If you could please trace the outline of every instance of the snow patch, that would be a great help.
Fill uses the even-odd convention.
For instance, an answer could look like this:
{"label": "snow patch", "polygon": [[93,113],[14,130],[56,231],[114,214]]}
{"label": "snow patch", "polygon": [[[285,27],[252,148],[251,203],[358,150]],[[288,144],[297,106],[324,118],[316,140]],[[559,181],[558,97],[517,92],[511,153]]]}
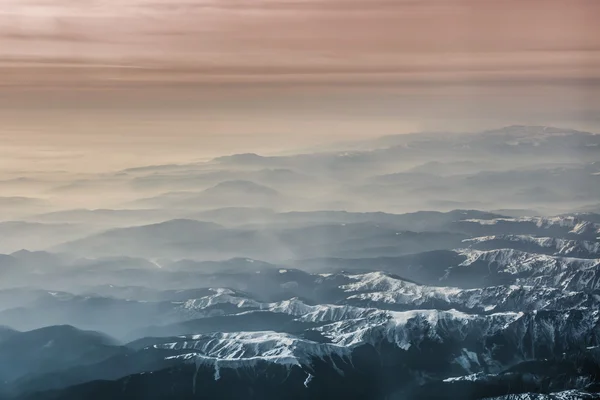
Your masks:
{"label": "snow patch", "polygon": [[309,385],[312,380],[313,380],[314,376],[312,374],[308,373],[308,375],[305,381],[304,380],[304,385],[307,389]]}

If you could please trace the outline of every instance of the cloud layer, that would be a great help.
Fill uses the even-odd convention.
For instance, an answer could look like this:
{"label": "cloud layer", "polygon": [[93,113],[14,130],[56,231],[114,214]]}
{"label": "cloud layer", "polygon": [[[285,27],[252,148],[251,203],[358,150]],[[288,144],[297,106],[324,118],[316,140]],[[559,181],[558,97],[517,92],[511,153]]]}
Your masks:
{"label": "cloud layer", "polygon": [[[593,0],[445,0],[414,1],[410,0],[264,0],[260,1],[200,0],[175,1],[157,0],[98,1],[40,0],[5,0],[0,7],[0,55],[4,60],[91,63],[104,67],[128,67],[131,75],[144,75],[144,70],[134,67],[190,68],[202,75],[322,75],[359,73],[381,75],[420,74],[433,79],[463,79],[467,76],[486,79],[505,74],[509,78],[517,72],[528,77],[537,74],[542,77],[594,77],[599,65],[600,31],[594,17],[600,14],[600,3]],[[180,79],[199,79],[191,72],[178,70]],[[144,80],[156,78],[146,71]]]}

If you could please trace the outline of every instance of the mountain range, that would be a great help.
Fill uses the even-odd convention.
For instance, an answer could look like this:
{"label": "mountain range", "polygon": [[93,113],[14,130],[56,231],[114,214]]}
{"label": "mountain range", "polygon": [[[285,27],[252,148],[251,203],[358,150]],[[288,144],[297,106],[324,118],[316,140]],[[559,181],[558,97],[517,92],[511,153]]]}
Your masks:
{"label": "mountain range", "polygon": [[0,396],[1,400],[153,399],[298,400],[342,399],[409,400],[432,399],[556,400],[600,399],[600,216],[595,208],[600,194],[600,135],[550,127],[513,126],[479,133],[432,133],[390,136],[316,151],[287,155],[235,154],[203,162],[148,166],[98,174],[60,175],[43,184],[42,202],[25,203],[0,222]]}

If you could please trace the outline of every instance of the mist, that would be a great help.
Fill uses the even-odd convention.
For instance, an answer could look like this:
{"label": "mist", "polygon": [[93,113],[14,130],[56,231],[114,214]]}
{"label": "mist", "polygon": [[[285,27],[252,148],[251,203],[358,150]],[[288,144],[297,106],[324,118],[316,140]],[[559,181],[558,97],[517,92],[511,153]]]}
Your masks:
{"label": "mist", "polygon": [[[316,380],[301,387],[321,399],[325,382],[340,391],[349,390],[344,376],[354,376],[357,398],[374,395],[410,399],[448,391],[451,395],[488,396],[515,384],[521,377],[503,375],[506,368],[527,368],[543,345],[569,350],[594,341],[600,249],[599,134],[547,126],[514,125],[476,132],[437,131],[360,138],[265,154],[247,152],[188,162],[153,164],[102,171],[22,170],[1,182],[7,196],[2,197],[0,310],[3,395],[12,398],[80,398],[79,390],[87,390],[102,381],[100,395],[116,395],[111,383],[126,379],[143,379],[126,396],[143,393],[152,385],[182,378],[179,396],[197,396],[199,380],[207,378],[205,392],[241,399],[241,392],[219,388],[218,382],[236,382],[249,390],[257,384],[284,385]],[[499,335],[516,335],[524,324],[535,329],[555,329],[555,318],[568,318],[576,312],[592,324],[581,328],[568,328],[527,347],[510,343],[513,361],[502,360],[486,344]],[[481,368],[481,362],[439,369],[439,361],[453,366],[468,351],[495,371],[458,388],[449,378]],[[405,362],[384,367],[373,376],[364,372],[382,356],[372,352],[375,344],[387,348]],[[444,355],[428,356],[432,364],[418,362],[432,345]],[[555,372],[550,364],[532,384],[537,385]],[[415,373],[435,374],[415,384],[410,377]],[[569,380],[553,391],[581,387]],[[390,370],[407,378],[385,381]],[[271,379],[260,381],[264,368],[274,371]],[[279,398],[278,389],[272,388],[266,398]],[[170,398],[171,394],[159,391],[158,398]],[[466,328],[469,338],[458,346]],[[243,381],[235,373],[245,370]]]}

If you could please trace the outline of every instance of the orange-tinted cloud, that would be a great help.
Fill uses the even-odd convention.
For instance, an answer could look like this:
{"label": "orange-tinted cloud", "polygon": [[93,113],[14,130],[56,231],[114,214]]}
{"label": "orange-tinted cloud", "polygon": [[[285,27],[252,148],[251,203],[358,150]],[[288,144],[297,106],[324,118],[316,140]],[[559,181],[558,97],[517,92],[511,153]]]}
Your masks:
{"label": "orange-tinted cloud", "polygon": [[[323,80],[331,80],[333,74],[365,73],[385,78],[385,74],[396,75],[395,79],[410,80],[421,75],[426,79],[495,79],[500,75],[510,79],[520,74],[527,79],[531,77],[595,77],[600,57],[600,2],[592,0],[140,0],[4,0],[0,6],[0,58],[6,60],[61,61],[94,63],[104,68],[113,68],[98,75],[84,73],[83,77],[135,80],[136,76],[144,79],[201,79],[223,75],[229,80],[244,80],[246,75],[269,77],[285,74],[285,79],[305,80],[307,76],[324,75]],[[168,72],[135,70],[130,67],[156,67],[166,68]],[[18,70],[5,74],[4,82],[23,73],[20,63]],[[114,68],[131,68],[114,75]]]}

